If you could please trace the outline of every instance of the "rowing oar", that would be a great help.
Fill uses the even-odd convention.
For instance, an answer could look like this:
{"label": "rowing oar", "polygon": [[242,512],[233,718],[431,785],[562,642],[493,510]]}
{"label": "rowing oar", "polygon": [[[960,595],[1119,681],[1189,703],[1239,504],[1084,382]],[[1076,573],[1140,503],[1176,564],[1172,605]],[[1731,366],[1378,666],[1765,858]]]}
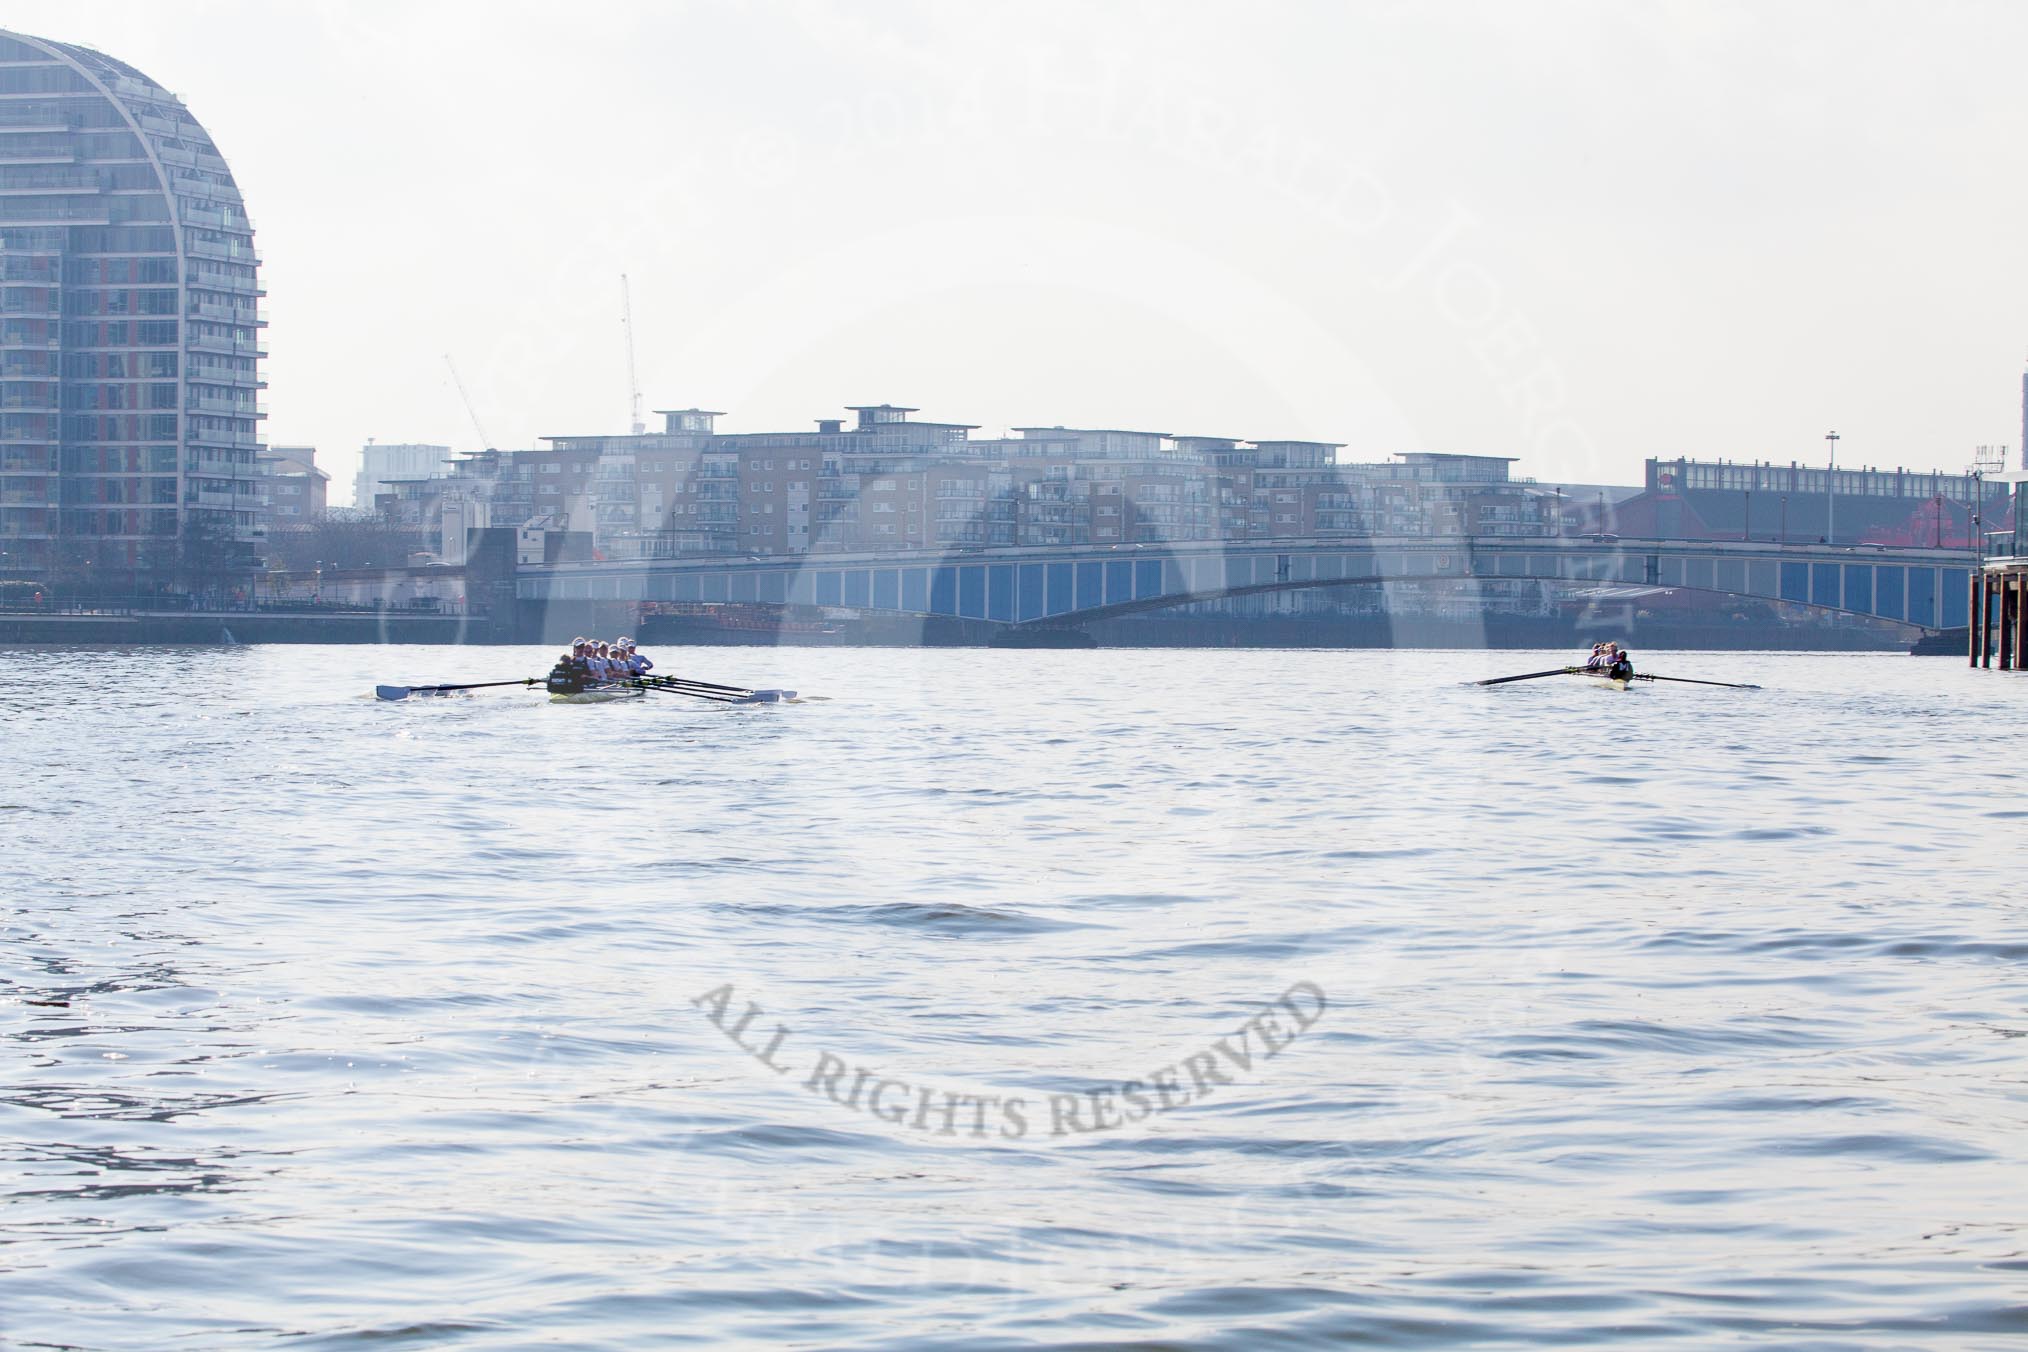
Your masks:
{"label": "rowing oar", "polygon": [[1567,674],[1578,674],[1581,669],[1573,666],[1568,666],[1548,671],[1481,680],[1471,683],[1480,686],[1489,686]]}
{"label": "rowing oar", "polygon": [[728,686],[676,677],[648,677],[635,678],[649,683],[649,688],[664,689],[674,693],[686,693],[704,696],[720,696],[732,702],[754,703],[797,702],[826,699],[821,696],[799,696],[794,690],[776,689],[752,689]]}
{"label": "rowing oar", "polygon": [[628,683],[634,688],[643,690],[650,693],[664,693],[682,695],[718,702],[731,703],[744,702],[744,697],[723,693],[687,689],[668,685],[648,685]]}
{"label": "rowing oar", "polygon": [[681,694],[726,703],[759,704],[798,702],[797,692],[785,689],[769,689],[755,690],[688,681],[671,677],[626,678],[619,684],[652,692]]}
{"label": "rowing oar", "polygon": [[750,698],[755,692],[741,688],[721,686],[708,683],[692,682],[674,678],[630,678],[634,683],[647,690],[669,693],[689,694],[701,697],[733,700]]}
{"label": "rowing oar", "polygon": [[1652,681],[1666,681],[1678,683],[1693,683],[1728,688],[1758,690],[1763,688],[1755,684],[1730,683],[1690,678],[1677,678],[1645,674],[1636,674],[1634,679]]}
{"label": "rowing oar", "polygon": [[517,680],[482,683],[449,684],[408,687],[393,685],[376,685],[375,694],[381,700],[394,701],[402,700],[413,694],[440,694],[452,691],[509,686],[531,686],[540,682],[540,678],[526,678]]}
{"label": "rowing oar", "polygon": [[754,693],[746,688],[729,686],[673,676],[644,675],[633,678],[653,685],[676,685],[715,690],[744,695]]}

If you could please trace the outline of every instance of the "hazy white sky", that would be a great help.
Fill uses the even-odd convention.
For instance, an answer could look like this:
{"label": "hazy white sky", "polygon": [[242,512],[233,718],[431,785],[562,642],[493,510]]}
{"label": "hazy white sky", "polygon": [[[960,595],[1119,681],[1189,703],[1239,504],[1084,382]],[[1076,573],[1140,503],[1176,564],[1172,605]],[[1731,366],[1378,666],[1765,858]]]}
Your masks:
{"label": "hazy white sky", "polygon": [[253,0],[15,0],[5,26],[104,49],[177,91],[217,140],[250,203],[270,294],[269,441],[316,443],[342,503],[364,439],[480,444],[443,361],[454,355],[491,444],[626,430],[628,393],[619,274],[630,273],[644,406],[723,408],[726,430],[802,428],[850,403],[893,401],[988,430],[1039,423],[1346,441],[1348,459],[1421,449],[1519,455],[1526,476],[1629,482],[1651,454],[1819,459],[1835,426],[1843,463],[1962,468],[1976,443],[2020,441],[2019,382],[2028,336],[2022,64],[2028,7],[2017,3],[1070,3],[257,3]]}

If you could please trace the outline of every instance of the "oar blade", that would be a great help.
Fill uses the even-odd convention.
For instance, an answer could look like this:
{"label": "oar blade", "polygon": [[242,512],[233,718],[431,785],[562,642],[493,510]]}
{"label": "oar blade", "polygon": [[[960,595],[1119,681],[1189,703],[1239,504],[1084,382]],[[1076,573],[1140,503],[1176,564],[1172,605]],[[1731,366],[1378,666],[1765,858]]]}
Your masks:
{"label": "oar blade", "polygon": [[375,693],[377,698],[384,701],[399,701],[407,698],[411,693],[410,687],[381,684],[376,686]]}

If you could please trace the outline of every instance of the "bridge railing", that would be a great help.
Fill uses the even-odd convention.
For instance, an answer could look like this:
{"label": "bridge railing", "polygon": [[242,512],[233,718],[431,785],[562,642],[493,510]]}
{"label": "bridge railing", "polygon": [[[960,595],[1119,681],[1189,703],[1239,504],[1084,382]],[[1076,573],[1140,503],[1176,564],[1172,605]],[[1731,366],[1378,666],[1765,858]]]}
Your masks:
{"label": "bridge railing", "polygon": [[542,566],[522,570],[518,591],[524,600],[801,604],[954,616],[1009,623],[1070,619],[1131,604],[1140,609],[1258,590],[1467,580],[1610,583],[1710,590],[1935,627],[1962,625],[1968,561],[1958,552],[1883,546],[1834,546],[1640,539],[1609,535],[1576,537],[1319,537],[1226,544],[1207,541],[877,553],[726,557]]}

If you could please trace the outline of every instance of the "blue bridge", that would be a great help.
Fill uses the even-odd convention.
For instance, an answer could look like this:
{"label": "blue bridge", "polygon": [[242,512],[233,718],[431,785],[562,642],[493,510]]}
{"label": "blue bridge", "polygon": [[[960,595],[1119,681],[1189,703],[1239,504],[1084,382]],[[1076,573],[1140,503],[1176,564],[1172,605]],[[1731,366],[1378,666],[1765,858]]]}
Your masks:
{"label": "blue bridge", "polygon": [[1013,626],[1064,625],[1201,601],[1280,591],[1505,579],[1688,588],[1885,619],[1926,630],[1960,628],[1968,623],[1970,559],[1965,551],[1881,546],[1627,539],[1611,537],[1321,538],[1245,542],[1183,541],[1145,544],[666,559],[524,566],[517,572],[517,595],[524,603],[623,602],[732,602],[815,605],[969,619]]}

